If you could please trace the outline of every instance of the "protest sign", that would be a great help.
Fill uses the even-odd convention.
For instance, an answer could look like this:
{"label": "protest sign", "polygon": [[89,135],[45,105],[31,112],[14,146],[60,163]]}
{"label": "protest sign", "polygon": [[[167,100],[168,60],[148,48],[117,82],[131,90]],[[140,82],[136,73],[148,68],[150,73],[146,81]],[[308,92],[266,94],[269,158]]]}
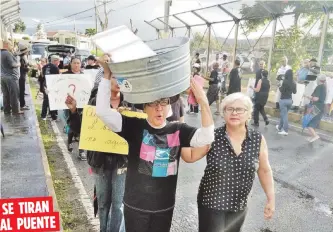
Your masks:
{"label": "protest sign", "polygon": [[96,78],[96,76],[99,70],[97,69],[86,69],[88,70],[84,70],[84,74],[90,75],[90,76],[92,83],[94,83]]}
{"label": "protest sign", "polygon": [[41,231],[45,232],[50,231],[60,231],[60,216],[59,212],[54,212],[53,206],[53,202],[52,197],[37,197],[33,198],[20,198],[0,199],[0,231]]}
{"label": "protest sign", "polygon": [[75,99],[77,103],[77,108],[81,108],[88,103],[93,85],[91,81],[91,76],[88,74],[61,74],[59,75],[46,75],[47,88],[49,92],[48,95],[49,100],[50,110],[55,110],[68,109],[65,103],[68,94],[72,95]]}
{"label": "protest sign", "polygon": [[304,84],[296,83],[296,94],[292,94],[292,99],[293,103],[291,104],[294,106],[298,106],[296,107],[302,106],[303,97],[305,89],[305,85]]}
{"label": "protest sign", "polygon": [[[94,151],[111,153],[115,153],[124,155],[128,155],[128,145],[125,139],[124,139],[109,129],[96,115],[96,111],[94,106],[88,105],[84,107],[83,112],[81,130],[80,138],[79,149]],[[136,112],[130,111],[123,111],[122,114],[131,117],[145,118],[147,117],[145,113]]]}

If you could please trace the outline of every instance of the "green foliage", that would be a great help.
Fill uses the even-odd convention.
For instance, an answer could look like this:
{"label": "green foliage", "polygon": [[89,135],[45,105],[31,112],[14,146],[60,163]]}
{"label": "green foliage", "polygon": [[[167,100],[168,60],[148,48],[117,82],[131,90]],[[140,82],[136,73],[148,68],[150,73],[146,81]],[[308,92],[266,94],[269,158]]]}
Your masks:
{"label": "green foliage", "polygon": [[85,29],[85,35],[89,36],[90,37],[96,34],[96,29],[94,28],[89,28]]}
{"label": "green foliage", "polygon": [[22,37],[23,40],[30,40],[30,37]]}
{"label": "green foliage", "polygon": [[14,26],[13,32],[14,31],[16,33],[24,32],[26,30],[26,26],[24,22],[21,20],[17,22]]}
{"label": "green foliage", "polygon": [[[302,44],[304,37],[304,33],[297,27],[294,26],[285,30],[281,30],[276,32],[275,41],[275,49],[277,52],[273,52],[272,61],[272,68],[274,72],[279,66],[282,56],[288,56],[289,64],[294,70],[298,70],[304,59],[309,58],[309,54],[307,53],[306,49]],[[279,52],[281,50],[284,52]]]}

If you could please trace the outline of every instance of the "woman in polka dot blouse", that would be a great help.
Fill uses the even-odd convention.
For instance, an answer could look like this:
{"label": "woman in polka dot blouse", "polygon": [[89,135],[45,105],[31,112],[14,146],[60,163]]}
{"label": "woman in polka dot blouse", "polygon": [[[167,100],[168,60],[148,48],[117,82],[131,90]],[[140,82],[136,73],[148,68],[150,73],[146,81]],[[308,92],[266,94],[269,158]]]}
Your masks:
{"label": "woman in polka dot blouse", "polygon": [[210,150],[207,155],[207,164],[204,175],[200,183],[198,197],[199,223],[199,232],[236,232],[240,231],[246,216],[247,208],[247,198],[252,188],[256,171],[267,197],[267,201],[264,210],[264,216],[266,220],[272,218],[275,208],[275,200],[274,185],[272,173],[268,158],[268,151],[266,142],[263,136],[258,132],[247,127],[247,123],[250,119],[253,107],[250,98],[241,93],[235,93],[226,97],[223,101],[220,108],[224,117],[226,124],[219,128],[215,129],[215,139]]}

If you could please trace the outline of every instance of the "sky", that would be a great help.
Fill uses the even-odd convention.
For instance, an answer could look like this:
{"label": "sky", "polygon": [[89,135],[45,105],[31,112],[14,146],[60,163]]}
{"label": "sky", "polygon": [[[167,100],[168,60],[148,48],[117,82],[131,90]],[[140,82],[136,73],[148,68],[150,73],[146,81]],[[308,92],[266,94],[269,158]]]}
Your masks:
{"label": "sky", "polygon": [[[39,21],[44,23],[45,31],[66,30],[74,30],[74,26],[78,32],[84,32],[86,28],[95,28],[95,16],[93,9],[78,15],[64,19],[63,18],[69,15],[94,7],[94,0],[89,0],[19,0],[21,11],[21,18],[26,23],[28,34],[33,34]],[[109,28],[123,25],[130,26],[130,19],[132,19],[134,26],[139,29],[138,35],[144,40],[157,39],[156,30],[144,22],[144,20],[149,21],[164,15],[164,0],[108,0],[107,8],[112,10],[109,16]],[[171,9],[171,14],[199,8],[228,2],[228,0],[174,0]],[[230,20],[231,18],[218,8],[206,10],[198,12],[210,21]],[[231,23],[215,24],[213,28],[212,36],[227,37],[234,24],[232,21]],[[234,3],[226,5],[227,9],[237,16],[239,16],[238,10],[240,9],[241,4],[253,4],[254,0],[243,0],[238,3]],[[285,16],[277,24],[277,30],[290,27],[293,21],[293,16]],[[185,21],[194,24],[202,23],[202,21],[190,13],[179,16]],[[264,28],[256,32],[250,34],[249,38],[257,38],[263,33],[264,36],[269,36],[272,31],[272,24],[270,24],[264,33],[263,32]],[[186,29],[177,29],[175,32],[176,36],[182,36],[186,34]],[[206,26],[194,27],[193,32],[197,31],[203,33],[205,32]],[[170,19],[170,24],[182,25],[174,19]],[[159,27],[163,27],[163,24],[159,23],[156,20],[153,24]],[[232,31],[229,37],[230,39],[234,38],[234,32]],[[238,39],[245,39],[241,32]],[[97,5],[101,4],[101,0],[97,0]],[[316,25],[312,31],[316,34]]]}

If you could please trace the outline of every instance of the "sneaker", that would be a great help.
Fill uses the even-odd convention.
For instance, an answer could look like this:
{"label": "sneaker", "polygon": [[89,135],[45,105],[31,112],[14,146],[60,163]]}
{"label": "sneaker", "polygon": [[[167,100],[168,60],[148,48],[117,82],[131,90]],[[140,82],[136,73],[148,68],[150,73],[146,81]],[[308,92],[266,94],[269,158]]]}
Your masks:
{"label": "sneaker", "polygon": [[81,161],[86,161],[87,159],[87,157],[84,151],[79,151],[79,159],[83,160]]}
{"label": "sneaker", "polygon": [[14,115],[19,115],[24,114],[24,111],[20,111],[22,110],[18,111],[17,113],[11,113]]}
{"label": "sneaker", "polygon": [[48,119],[46,117],[42,117],[41,120],[46,121]]}
{"label": "sneaker", "polygon": [[25,107],[21,107],[21,110],[29,110],[31,109],[27,106],[23,106]]}
{"label": "sneaker", "polygon": [[269,121],[268,120],[266,121],[265,122],[266,127],[268,124],[269,126]]}
{"label": "sneaker", "polygon": [[69,143],[67,147],[69,152],[72,153],[73,151],[73,145],[71,142],[70,145]]}
{"label": "sneaker", "polygon": [[320,138],[319,136],[316,136],[312,138],[308,141],[311,143],[314,142]]}
{"label": "sneaker", "polygon": [[282,131],[279,129],[279,125],[276,125],[276,129],[278,132]]}
{"label": "sneaker", "polygon": [[283,130],[281,131],[279,131],[278,134],[281,135],[287,136],[288,134],[288,132],[286,132]]}

